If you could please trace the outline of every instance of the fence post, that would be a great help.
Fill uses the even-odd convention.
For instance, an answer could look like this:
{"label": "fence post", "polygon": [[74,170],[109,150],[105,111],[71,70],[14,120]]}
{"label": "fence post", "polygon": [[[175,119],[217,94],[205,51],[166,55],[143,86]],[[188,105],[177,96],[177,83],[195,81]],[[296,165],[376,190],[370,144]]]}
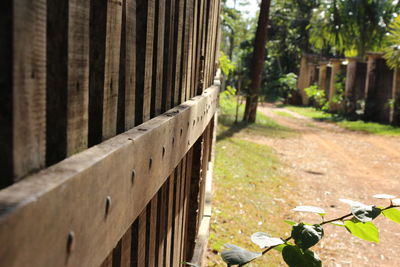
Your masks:
{"label": "fence post", "polygon": [[319,90],[327,91],[326,90],[326,86],[327,70],[327,66],[328,62],[326,61],[320,61],[319,64],[318,84]]}
{"label": "fence post", "polygon": [[309,101],[304,89],[308,87],[308,79],[309,81],[308,68],[309,70],[308,61],[309,55],[304,53],[302,56],[300,65],[300,69],[299,73],[298,82],[297,86],[300,92],[300,93],[302,100],[302,104],[304,105],[308,105]]}
{"label": "fence post", "polygon": [[391,106],[390,122],[392,125],[399,126],[400,124],[400,72],[399,68],[394,69],[393,78],[392,98],[394,101],[392,108]]}

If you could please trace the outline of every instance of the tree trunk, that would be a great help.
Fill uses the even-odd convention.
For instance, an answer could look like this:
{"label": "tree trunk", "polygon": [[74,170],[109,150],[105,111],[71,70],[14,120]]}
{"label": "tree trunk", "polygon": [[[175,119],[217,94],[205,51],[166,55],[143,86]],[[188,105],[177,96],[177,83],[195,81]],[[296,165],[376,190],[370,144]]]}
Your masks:
{"label": "tree trunk", "polygon": [[252,123],[255,122],[257,108],[258,98],[260,94],[261,90],[261,84],[265,53],[265,48],[267,37],[267,29],[269,13],[270,6],[271,0],[262,0],[261,4],[259,17],[255,40],[254,48],[252,65],[251,70],[251,82],[248,95],[246,99],[246,103],[245,112],[244,116],[243,121]]}

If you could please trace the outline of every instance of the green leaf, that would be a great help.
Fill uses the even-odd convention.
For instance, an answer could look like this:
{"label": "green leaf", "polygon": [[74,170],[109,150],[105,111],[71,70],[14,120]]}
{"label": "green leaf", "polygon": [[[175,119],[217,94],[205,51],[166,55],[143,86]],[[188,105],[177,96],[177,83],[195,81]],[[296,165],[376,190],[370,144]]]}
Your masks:
{"label": "green leaf", "polygon": [[324,234],[323,228],[319,225],[318,224],[314,225],[305,225],[303,222],[292,227],[292,232],[291,234],[295,241],[295,244],[299,246],[299,247],[303,249],[307,249],[313,246],[319,242],[322,238]]}
{"label": "green leaf", "polygon": [[355,236],[365,240],[371,242],[379,243],[379,234],[378,230],[375,225],[371,222],[362,222],[355,218],[352,218],[354,219],[344,221],[345,226],[348,231]]}
{"label": "green leaf", "polygon": [[321,267],[322,265],[321,261],[317,255],[313,252],[309,250],[303,250],[296,246],[292,246],[288,245],[283,248],[282,253],[283,258],[286,263],[287,263],[289,267]]}
{"label": "green leaf", "polygon": [[279,245],[284,244],[284,241],[280,238],[275,238],[271,237],[265,233],[261,232],[256,232],[258,233],[254,233],[251,237],[251,241],[256,244],[261,248],[264,248],[271,247]]}
{"label": "green leaf", "polygon": [[359,221],[363,222],[367,222],[371,221],[381,214],[381,210],[375,206],[370,206],[364,205],[362,206],[353,206],[351,207],[352,213]]}
{"label": "green leaf", "polygon": [[389,208],[391,209],[384,210],[383,209],[382,214],[387,218],[399,224],[400,224],[400,210],[399,210],[395,208]]}
{"label": "green leaf", "polygon": [[284,222],[292,226],[296,224],[297,224],[297,223],[291,220],[284,220]]}
{"label": "green leaf", "polygon": [[326,214],[325,210],[321,208],[313,206],[297,206],[297,207],[293,209],[293,211],[304,212],[309,212],[318,214],[322,216]]}
{"label": "green leaf", "polygon": [[279,252],[282,252],[284,248],[285,247],[289,245],[285,244],[280,244],[282,245],[275,246],[273,249]]}
{"label": "green leaf", "polygon": [[237,246],[229,244],[225,244],[225,247],[229,248],[229,250],[225,250],[221,252],[221,256],[224,261],[229,265],[227,266],[237,265],[241,266],[261,256],[263,254],[259,253],[251,252],[247,250]]}

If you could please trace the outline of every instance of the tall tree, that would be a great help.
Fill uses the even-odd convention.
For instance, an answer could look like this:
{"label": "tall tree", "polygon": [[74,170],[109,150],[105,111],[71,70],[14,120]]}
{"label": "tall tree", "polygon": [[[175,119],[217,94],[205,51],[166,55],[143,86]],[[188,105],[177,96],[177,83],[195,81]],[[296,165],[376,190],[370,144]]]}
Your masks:
{"label": "tall tree", "polygon": [[260,8],[260,12],[259,17],[255,39],[254,46],[253,58],[251,72],[251,81],[248,95],[246,98],[246,104],[244,116],[243,121],[253,123],[256,119],[256,115],[258,100],[258,98],[261,92],[261,86],[263,67],[265,59],[265,49],[267,38],[268,20],[271,0],[262,0]]}

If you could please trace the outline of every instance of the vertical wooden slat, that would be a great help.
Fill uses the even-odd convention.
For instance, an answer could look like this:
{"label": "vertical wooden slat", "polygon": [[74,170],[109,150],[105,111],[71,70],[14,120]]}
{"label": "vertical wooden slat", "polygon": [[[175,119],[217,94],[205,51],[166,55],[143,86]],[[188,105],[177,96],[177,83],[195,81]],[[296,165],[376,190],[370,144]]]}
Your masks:
{"label": "vertical wooden slat", "polygon": [[155,267],[156,265],[156,249],[157,227],[157,213],[158,195],[156,194],[148,206],[147,212],[148,214],[147,218],[148,220],[147,224],[148,240],[147,239],[148,245],[148,256],[147,265],[145,266],[151,267]]}
{"label": "vertical wooden slat", "polygon": [[183,261],[189,261],[191,260],[187,257],[189,246],[189,241],[188,243],[189,235],[188,230],[190,226],[190,218],[189,218],[191,206],[190,205],[190,197],[191,175],[192,159],[193,153],[193,149],[191,148],[188,152],[187,154],[185,170],[186,173],[185,178],[185,192],[184,213],[184,224],[183,228],[184,234],[182,243],[183,241],[183,246],[182,253]]}
{"label": "vertical wooden slat", "polygon": [[139,218],[137,218],[132,225],[131,228],[132,235],[131,240],[131,267],[138,267],[139,249]]}
{"label": "vertical wooden slat", "polygon": [[181,182],[181,195],[180,208],[181,226],[180,237],[179,258],[179,262],[183,262],[183,261],[185,257],[184,252],[185,241],[185,237],[186,211],[186,205],[185,205],[187,197],[186,186],[186,174],[187,154],[182,160]]}
{"label": "vertical wooden slat", "polygon": [[202,150],[203,136],[201,136],[195,143],[192,148],[191,165],[191,176],[190,187],[189,204],[190,208],[188,212],[188,223],[186,243],[187,247],[186,254],[186,259],[191,259],[193,254],[195,243],[195,238],[197,233],[198,221],[198,215],[199,203],[198,199],[200,190],[201,168],[202,154]]}
{"label": "vertical wooden slat", "polygon": [[154,47],[152,84],[151,109],[151,115],[152,117],[156,116],[160,114],[162,109],[163,78],[164,42],[165,20],[165,16],[166,0],[156,0],[155,19],[154,38]]}
{"label": "vertical wooden slat", "polygon": [[113,265],[113,255],[114,254],[110,253],[103,262],[100,267],[112,267]]}
{"label": "vertical wooden slat", "polygon": [[121,240],[121,262],[120,266],[123,267],[130,267],[131,265],[131,255],[132,235],[132,227],[130,227],[126,233],[124,235]]}
{"label": "vertical wooden slat", "polygon": [[90,4],[89,0],[69,0],[68,48],[68,83],[67,140],[67,156],[77,153],[87,148],[88,132],[88,116],[89,72],[89,10]]}
{"label": "vertical wooden slat", "polygon": [[188,67],[189,67],[188,62],[189,37],[189,30],[190,26],[189,23],[190,11],[189,9],[191,0],[186,0],[184,7],[183,21],[182,48],[182,58],[181,69],[180,86],[181,90],[179,103],[183,103],[186,99],[187,91],[187,87]]}
{"label": "vertical wooden slat", "polygon": [[122,7],[122,0],[107,0],[107,12],[106,35],[105,60],[104,82],[103,115],[103,122],[102,139],[105,140],[116,135],[117,119],[118,88],[119,82],[119,65],[120,53],[121,31]]}
{"label": "vertical wooden slat", "polygon": [[13,100],[13,52],[13,33],[12,29],[13,19],[13,5],[14,1],[11,0],[1,1],[0,8],[0,89],[1,87],[0,94],[0,168],[2,171],[0,182],[0,188],[3,188],[13,183],[14,179],[13,162]]}
{"label": "vertical wooden slat", "polygon": [[122,240],[120,240],[117,244],[115,248],[113,249],[112,254],[112,267],[120,267],[121,265],[121,256],[122,244]]}
{"label": "vertical wooden slat", "polygon": [[178,266],[179,262],[180,249],[180,245],[181,239],[180,241],[181,229],[181,212],[180,214],[181,208],[181,174],[182,164],[181,161],[175,170],[175,178],[176,182],[175,187],[174,216],[173,218],[174,222],[174,237],[173,249],[174,247],[173,253],[172,266]]}
{"label": "vertical wooden slat", "polygon": [[154,26],[155,4],[155,0],[137,0],[136,17],[137,34],[136,43],[136,72],[137,70],[136,79],[136,109],[135,124],[137,125],[142,123],[150,118],[151,96],[152,72],[153,50]]}
{"label": "vertical wooden slat", "polygon": [[68,116],[67,111],[69,92],[68,67],[68,35],[69,31],[68,18],[68,0],[63,0],[56,3],[53,1],[47,3],[47,52],[46,101],[46,166],[52,165],[65,158],[67,154],[67,124]]}
{"label": "vertical wooden slat", "polygon": [[12,76],[13,90],[13,142],[14,182],[20,179],[24,176],[43,167],[45,163],[46,101],[46,0],[23,0],[21,1],[13,1],[13,13],[14,17],[13,22],[13,29],[8,29],[13,31],[13,56]]}
{"label": "vertical wooden slat", "polygon": [[176,0],[175,15],[175,26],[174,49],[173,47],[174,55],[174,72],[173,77],[174,81],[173,90],[173,96],[172,101],[174,107],[180,102],[182,90],[180,81],[181,77],[182,52],[182,46],[183,26],[184,12],[184,8],[185,0]]}
{"label": "vertical wooden slat", "polygon": [[167,220],[168,204],[167,191],[167,187],[168,179],[167,181],[162,187],[158,194],[158,202],[157,206],[158,210],[157,233],[157,250],[158,254],[156,255],[157,259],[157,263],[159,267],[164,266],[165,266],[165,258],[164,249],[166,241],[166,236],[167,232],[166,230]]}
{"label": "vertical wooden slat", "polygon": [[89,134],[88,142],[89,146],[96,145],[102,141],[103,115],[104,83],[105,59],[107,19],[107,0],[90,0],[90,29],[89,33],[90,37],[90,43],[89,58],[90,62],[89,75],[89,127],[88,136]]}
{"label": "vertical wooden slat", "polygon": [[125,89],[125,85],[126,79],[125,75],[126,69],[125,71],[126,59],[126,44],[127,46],[126,39],[126,0],[121,0],[122,2],[121,28],[120,45],[119,69],[118,89],[117,106],[117,112],[116,129],[117,135],[125,131],[125,100],[126,96]]}
{"label": "vertical wooden slat", "polygon": [[147,232],[146,234],[147,218],[147,209],[144,209],[140,216],[139,217],[138,234],[138,238],[137,267],[142,267],[146,266],[146,253],[148,250],[146,244],[146,238]]}
{"label": "vertical wooden slat", "polygon": [[167,235],[165,246],[165,266],[168,267],[173,266],[171,262],[173,258],[172,256],[173,252],[173,236],[174,228],[173,230],[174,224],[174,211],[173,206],[174,200],[174,196],[175,178],[173,173],[169,178],[168,181],[169,181],[168,186],[168,195],[167,193],[168,201],[168,210],[167,223],[166,227]]}
{"label": "vertical wooden slat", "polygon": [[175,9],[175,0],[170,0],[166,2],[165,15],[165,23],[164,46],[163,71],[163,80],[162,85],[163,83],[162,104],[162,112],[164,112],[172,107],[172,102],[171,104],[172,99],[173,83],[173,68],[174,70],[173,62],[174,52],[173,54],[174,31]]}
{"label": "vertical wooden slat", "polygon": [[125,0],[126,9],[125,24],[125,76],[125,110],[125,130],[133,128],[135,124],[135,98],[136,76],[136,0]]}

